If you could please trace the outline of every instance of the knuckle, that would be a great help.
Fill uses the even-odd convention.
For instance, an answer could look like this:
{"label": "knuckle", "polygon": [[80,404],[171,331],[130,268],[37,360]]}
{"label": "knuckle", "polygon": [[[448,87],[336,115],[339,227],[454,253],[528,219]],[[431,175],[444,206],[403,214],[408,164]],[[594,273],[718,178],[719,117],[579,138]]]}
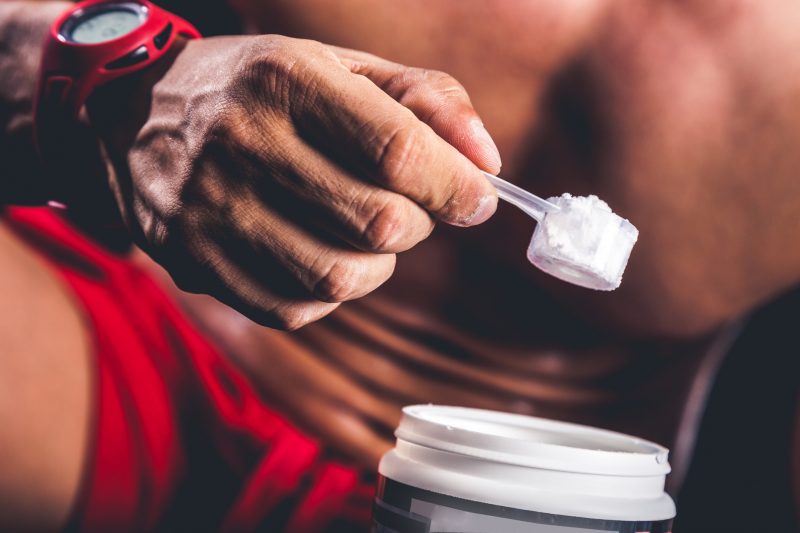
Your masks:
{"label": "knuckle", "polygon": [[414,124],[405,124],[398,127],[388,135],[378,148],[377,164],[380,177],[389,188],[394,190],[403,189],[406,181],[410,179],[408,175],[413,173],[416,163],[421,159],[425,144],[422,130]]}
{"label": "knuckle", "polygon": [[409,90],[405,98],[408,102],[402,102],[414,106],[419,117],[422,121],[429,123],[440,115],[445,114],[449,117],[462,113],[473,114],[471,104],[465,88],[454,78],[448,74],[438,71],[426,71],[421,79],[423,80],[415,89]]}
{"label": "knuckle", "polygon": [[402,207],[392,200],[384,203],[370,214],[362,231],[361,237],[361,241],[368,250],[377,253],[390,251],[397,242],[402,233],[405,223],[405,218]]}
{"label": "knuckle", "polygon": [[355,261],[337,260],[330,265],[330,266],[314,285],[312,292],[316,298],[322,301],[334,303],[342,302],[351,298],[359,289],[362,275],[358,266]]}
{"label": "knuckle", "polygon": [[247,117],[247,113],[244,105],[229,105],[221,109],[209,118],[209,123],[203,137],[204,142],[211,145],[223,144],[240,130]]}
{"label": "knuckle", "polygon": [[[222,162],[226,164],[237,162],[236,156],[239,151],[244,152],[255,147],[263,139],[263,134],[259,134],[259,129],[252,117],[253,109],[241,102],[236,102],[224,106],[220,106],[214,116],[209,117],[209,122],[200,140],[197,144],[194,172],[202,172],[206,166]],[[209,179],[213,176],[204,176]]]}
{"label": "knuckle", "polygon": [[435,91],[444,95],[448,95],[463,96],[467,94],[465,88],[452,76],[442,71],[430,70],[427,73],[428,85]]}
{"label": "knuckle", "polygon": [[423,96],[428,99],[433,98],[437,100],[448,100],[452,99],[461,100],[467,100],[468,98],[466,90],[460,82],[450,75],[442,71],[417,69],[421,71],[417,76],[418,82],[416,85],[418,89],[417,93],[412,92],[411,95],[419,98]]}
{"label": "knuckle", "polygon": [[[253,36],[249,42],[249,47],[243,52],[244,65],[252,69],[266,69],[269,71],[290,67],[295,63],[298,58],[296,51],[296,44],[297,40],[291,38],[278,35],[262,35],[260,36]],[[245,68],[245,73],[249,70]]]}
{"label": "knuckle", "polygon": [[300,58],[290,39],[269,35],[254,38],[249,49],[244,51],[244,56],[236,76],[231,79],[230,92],[246,102],[251,107],[253,98],[277,104],[288,104],[291,98],[296,67]]}
{"label": "knuckle", "polygon": [[302,45],[303,51],[308,54],[311,54],[324,56],[328,56],[331,52],[329,48],[326,45],[319,41],[311,39],[304,39],[297,41],[303,44]]}
{"label": "knuckle", "polygon": [[255,95],[281,109],[288,111],[302,106],[303,102],[312,101],[318,85],[324,83],[324,69],[320,69],[320,63],[325,63],[336,57],[327,46],[317,41],[269,35],[258,38],[244,63],[244,67],[241,71],[242,80],[237,81],[237,86],[243,84],[246,88],[244,98],[248,99]]}

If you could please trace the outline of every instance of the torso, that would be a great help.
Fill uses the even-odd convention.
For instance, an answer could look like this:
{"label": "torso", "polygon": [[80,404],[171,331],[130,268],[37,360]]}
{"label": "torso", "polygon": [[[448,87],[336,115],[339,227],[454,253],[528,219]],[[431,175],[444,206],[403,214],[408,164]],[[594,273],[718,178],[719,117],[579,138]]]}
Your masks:
{"label": "torso", "polygon": [[[480,227],[466,230],[439,225],[430,238],[399,257],[395,275],[371,296],[343,305],[331,316],[291,334],[254,327],[205,298],[189,297],[191,310],[211,333],[254,377],[265,395],[289,413],[303,428],[326,439],[331,448],[372,468],[391,443],[402,405],[427,402],[476,406],[539,415],[616,428],[671,444],[694,373],[708,344],[706,340],[678,343],[634,342],[612,333],[563,306],[564,295],[576,292],[547,279],[526,262],[525,253],[534,222],[508,206],[502,206],[495,218]],[[249,19],[269,21],[253,29],[302,37],[370,52],[402,63],[447,71],[465,85],[475,106],[499,146],[503,160],[503,176],[543,195],[592,190],[573,175],[540,175],[537,155],[530,152],[542,121],[539,116],[545,83],[578,45],[597,15],[600,2],[549,2],[329,2],[322,1],[250,3],[266,11]]]}

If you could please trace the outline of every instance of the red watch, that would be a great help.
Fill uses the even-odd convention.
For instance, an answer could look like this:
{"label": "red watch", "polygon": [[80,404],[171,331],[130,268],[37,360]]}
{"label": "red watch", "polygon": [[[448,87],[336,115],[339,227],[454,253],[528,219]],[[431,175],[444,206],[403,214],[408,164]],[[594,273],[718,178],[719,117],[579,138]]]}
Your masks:
{"label": "red watch", "polygon": [[67,141],[83,106],[94,89],[110,81],[147,67],[166,54],[179,35],[188,38],[200,38],[200,33],[187,21],[145,0],[120,1],[116,0],[88,0],[76,4],[56,20],[48,33],[44,46],[34,111],[34,132],[37,148],[47,167],[57,170],[69,145]]}

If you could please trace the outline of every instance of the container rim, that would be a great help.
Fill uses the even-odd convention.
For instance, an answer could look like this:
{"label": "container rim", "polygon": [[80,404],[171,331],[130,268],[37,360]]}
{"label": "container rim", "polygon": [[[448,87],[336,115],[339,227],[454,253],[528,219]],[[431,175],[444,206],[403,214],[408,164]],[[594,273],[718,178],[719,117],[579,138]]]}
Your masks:
{"label": "container rim", "polygon": [[655,443],[622,433],[576,424],[517,414],[470,408],[427,404],[404,407],[402,419],[395,434],[398,439],[417,445],[493,462],[536,468],[588,474],[631,476],[663,476],[669,472],[668,449]]}

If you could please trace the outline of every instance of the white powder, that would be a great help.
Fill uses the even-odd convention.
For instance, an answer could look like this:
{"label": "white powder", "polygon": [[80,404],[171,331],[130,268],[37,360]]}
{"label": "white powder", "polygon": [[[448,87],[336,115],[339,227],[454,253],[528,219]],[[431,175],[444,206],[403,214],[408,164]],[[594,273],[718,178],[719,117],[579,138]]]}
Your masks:
{"label": "white powder", "polygon": [[565,281],[585,287],[601,290],[613,290],[619,286],[633,246],[638,238],[638,230],[628,221],[613,213],[609,206],[596,196],[574,197],[569,194],[547,199],[560,207],[560,211],[549,212],[537,226],[528,251],[528,259],[539,268]]}

